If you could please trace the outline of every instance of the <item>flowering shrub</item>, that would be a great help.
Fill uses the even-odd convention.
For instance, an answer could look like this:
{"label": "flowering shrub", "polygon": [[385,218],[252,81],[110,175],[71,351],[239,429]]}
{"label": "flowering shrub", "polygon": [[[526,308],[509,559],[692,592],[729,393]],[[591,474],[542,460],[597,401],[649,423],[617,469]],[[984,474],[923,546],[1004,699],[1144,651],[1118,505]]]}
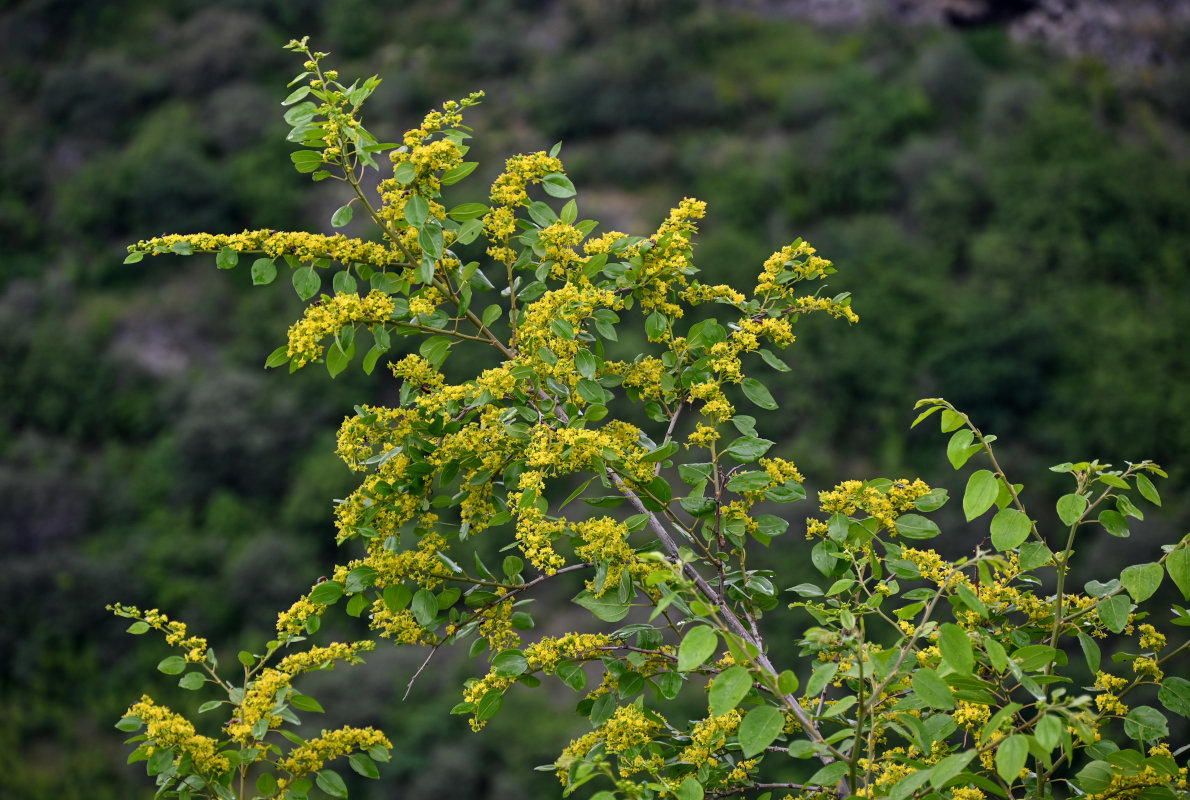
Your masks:
{"label": "flowering shrub", "polygon": [[[417,347],[388,364],[401,389],[394,407],[360,407],[339,429],[338,453],[362,482],[335,510],[339,542],[359,552],[278,616],[276,637],[261,654],[241,653],[242,679],[228,682],[208,644],[159,612],[114,606],[138,634],[157,629],[181,652],[159,665],[188,689],[217,688],[224,696],[199,708],[226,712],[219,738],[198,735],[195,724],[144,696],[120,722],[167,796],[305,798],[315,785],[332,797],[346,796],[345,782],[329,763],[344,755],[356,772],[375,778],[391,744],[374,729],[344,728],[304,740],[285,726],[321,706],[292,685],[304,672],[358,661],[377,641],[306,646],[329,608],[341,602],[379,637],[430,650],[462,643],[487,662],[486,673],[467,682],[454,709],[478,731],[499,712],[506,693],[553,677],[575,691],[591,729],[565,747],[553,766],[565,795],[590,783],[597,800],[781,795],[794,798],[1187,797],[1185,751],[1169,741],[1169,715],[1190,716],[1190,681],[1165,674],[1166,664],[1189,645],[1168,639],[1190,616],[1177,605],[1172,620],[1152,620],[1143,607],[1167,576],[1190,598],[1189,542],[1167,545],[1155,560],[1073,579],[1075,545],[1100,531],[1126,538],[1138,498],[1159,505],[1157,464],[1062,464],[1073,485],[1054,510],[1029,513],[983,432],[944,399],[922,399],[916,424],[937,413],[956,470],[979,458],[960,501],[968,523],[990,519],[989,540],[955,561],[928,547],[940,528],[926,516],[948,502],[947,493],[912,479],[847,481],[818,496],[820,513],[805,522],[808,555],[822,579],[784,588],[776,575],[749,566],[748,552],[786,534],[791,517],[770,512],[806,497],[797,466],[777,456],[741,402],[772,412],[779,404],[750,368],[789,369],[774,352],[793,343],[795,322],[812,313],[856,322],[848,297],[802,288],[835,272],[800,239],[767,259],[750,294],[700,281],[691,248],[705,205],[685,198],[649,237],[595,231],[595,221],[579,221],[574,189],[555,151],[513,157],[491,187],[489,203],[449,204],[444,192],[471,173],[463,114],[481,95],[446,103],[395,144],[381,144],[361,125],[360,108],[379,79],[345,85],[302,40],[288,45],[306,60],[287,105],[297,170],[347,183],[356,196],[331,217],[336,227],[362,212],[377,226],[380,241],[270,231],[164,236],[131,246],[128,263],[153,254],[213,253],[223,269],[254,253],[253,282],[271,284],[284,263],[307,309],[267,366],[324,364],[333,378],[359,356],[369,374],[402,337]],[[529,605],[536,589],[570,572],[586,581],[573,600],[601,624],[600,632],[537,637]],[[787,606],[803,610],[815,623],[799,631],[800,661],[774,665],[765,639]],[[457,347],[491,351],[491,367],[457,384],[442,369]],[[686,720],[669,703],[686,687],[705,691],[705,714]],[[476,537],[496,537],[510,554],[492,569],[471,546]],[[620,332],[642,329],[649,351],[624,353]],[[464,262],[459,253],[482,238],[488,260]],[[1104,664],[1100,641],[1126,650]],[[363,183],[371,168],[384,174],[373,193]]]}

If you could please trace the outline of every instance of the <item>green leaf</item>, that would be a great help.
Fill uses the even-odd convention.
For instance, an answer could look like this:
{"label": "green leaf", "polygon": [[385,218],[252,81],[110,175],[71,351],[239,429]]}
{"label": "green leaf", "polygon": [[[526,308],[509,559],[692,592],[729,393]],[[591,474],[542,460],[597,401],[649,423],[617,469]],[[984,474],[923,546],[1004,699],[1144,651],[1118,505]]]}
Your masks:
{"label": "green leaf", "polygon": [[726,713],[737,706],[749,692],[752,686],[752,677],[746,668],[737,665],[729,668],[715,677],[710,686],[709,695],[709,709],[711,716],[719,716]]}
{"label": "green leaf", "polygon": [[345,591],[352,594],[360,592],[374,584],[378,573],[376,569],[370,566],[362,565],[352,569],[346,576],[344,584]]}
{"label": "green leaf", "polygon": [[978,470],[970,476],[963,496],[963,508],[968,523],[983,514],[994,504],[999,492],[999,483],[994,474],[988,470]]}
{"label": "green leaf", "polygon": [[1056,507],[1058,515],[1062,522],[1068,526],[1074,525],[1081,517],[1087,508],[1088,502],[1085,496],[1073,493],[1062,496],[1057,502]]}
{"label": "green leaf", "polygon": [[1116,595],[1112,597],[1100,600],[1097,607],[1099,616],[1105,625],[1114,633],[1121,633],[1128,623],[1131,607],[1130,599],[1124,595]]}
{"label": "green leaf", "polygon": [[678,656],[678,671],[687,672],[701,665],[716,652],[719,641],[718,636],[714,630],[705,626],[697,626],[690,630],[684,637],[679,647]]}
{"label": "green leaf", "polygon": [[1162,682],[1158,695],[1158,699],[1166,709],[1183,717],[1190,717],[1190,681],[1176,676],[1166,676]]}
{"label": "green leaf", "polygon": [[600,620],[607,622],[617,622],[625,618],[631,609],[631,603],[621,603],[611,597],[611,593],[602,597],[596,597],[588,591],[584,590],[574,597],[571,601],[585,608]]}
{"label": "green leaf", "polygon": [[953,709],[955,705],[952,690],[934,670],[927,668],[919,668],[912,673],[912,686],[915,693],[928,705],[932,708],[943,709]]}
{"label": "green leaf", "polygon": [[214,700],[205,702],[199,706],[198,713],[202,714],[214,710],[223,704],[224,701]]}
{"label": "green leaf", "polygon": [[821,768],[810,777],[805,785],[814,786],[823,786],[828,787],[836,785],[847,774],[849,766],[847,762],[837,760]]}
{"label": "green leaf", "polygon": [[1049,562],[1053,558],[1053,554],[1043,542],[1026,542],[1020,546],[1020,563],[1022,571],[1031,571]]}
{"label": "green leaf", "polygon": [[492,304],[485,308],[481,318],[482,323],[486,327],[491,325],[503,315],[503,308],[497,304]]}
{"label": "green leaf", "polygon": [[1051,751],[1061,743],[1063,734],[1065,730],[1065,722],[1058,714],[1051,714],[1042,718],[1035,727],[1034,737],[1037,741],[1047,752]]}
{"label": "green leaf", "polygon": [[1154,485],[1148,477],[1142,473],[1137,473],[1135,478],[1139,492],[1148,501],[1159,507],[1162,505],[1160,497],[1158,492]]}
{"label": "green leaf", "polygon": [[419,195],[412,195],[406,202],[404,209],[404,219],[413,227],[419,229],[423,227],[428,217],[429,211],[429,205],[425,198]]}
{"label": "green leaf", "polygon": [[1077,775],[1079,787],[1083,792],[1097,794],[1106,791],[1111,785],[1114,775],[1111,766],[1106,762],[1097,760],[1086,765]]}
{"label": "green leaf", "polygon": [[1010,784],[1016,781],[1017,777],[1025,765],[1028,755],[1028,737],[1020,734],[1014,734],[1004,739],[998,746],[995,758],[997,772],[1004,781]]}
{"label": "green leaf", "polygon": [[379,779],[379,771],[373,760],[367,754],[361,753],[354,753],[349,758],[349,764],[354,771],[364,777],[371,779]]}
{"label": "green leaf", "polygon": [[738,732],[738,740],[745,758],[751,758],[764,751],[782,731],[785,723],[784,716],[780,710],[772,706],[765,705],[753,709],[746,714],[740,724]]}
{"label": "green leaf", "polygon": [[323,581],[316,585],[309,595],[309,599],[312,603],[326,605],[334,604],[339,598],[343,596],[343,585],[336,581],[327,580]]}
{"label": "green leaf", "polygon": [[1146,743],[1165,738],[1169,735],[1168,722],[1165,716],[1155,708],[1141,705],[1134,708],[1129,712],[1124,721],[1124,727],[1126,735],[1139,742]]}
{"label": "green leaf", "polygon": [[333,278],[332,283],[333,290],[337,295],[356,294],[358,290],[358,286],[356,280],[347,269],[336,272]]}
{"label": "green leaf", "polygon": [[335,377],[343,371],[349,364],[350,359],[347,353],[342,348],[339,341],[334,341],[326,350],[326,365],[331,378]]}
{"label": "green leaf", "polygon": [[175,655],[164,658],[157,666],[157,669],[164,674],[175,675],[182,673],[186,667],[186,662],[184,658],[180,656]]}
{"label": "green leaf", "polygon": [[796,673],[788,669],[781,672],[778,677],[778,690],[783,694],[789,695],[797,691],[799,683]]}
{"label": "green leaf", "polygon": [[1031,523],[1027,515],[1014,508],[1006,507],[998,512],[992,519],[990,527],[992,544],[1000,552],[1013,550],[1025,542],[1031,531]]}
{"label": "green leaf", "polygon": [[302,150],[291,153],[290,157],[296,169],[300,173],[311,173],[318,169],[322,163],[322,153],[312,150]]}
{"label": "green leaf", "polygon": [[311,91],[311,87],[308,85],[304,85],[295,90],[282,101],[280,105],[289,106],[303,99]]}
{"label": "green leaf", "polygon": [[257,778],[255,784],[258,794],[265,797],[273,795],[276,792],[277,784],[275,776],[271,773],[266,772],[260,774]]}
{"label": "green leaf", "polygon": [[497,676],[508,678],[515,677],[528,671],[529,666],[526,657],[521,651],[514,649],[507,649],[499,653],[492,661],[493,670]]}
{"label": "green leaf", "polygon": [[897,533],[907,538],[918,539],[929,539],[938,536],[941,532],[936,523],[925,517],[914,514],[904,514],[896,519],[895,526]]}
{"label": "green leaf", "polygon": [[677,800],[703,800],[704,795],[704,791],[703,787],[694,776],[687,776],[678,787],[675,794]]}
{"label": "green leaf", "polygon": [[265,364],[265,368],[274,368],[282,365],[286,363],[290,360],[288,353],[288,345],[281,345],[272,352],[267,358]]}
{"label": "green leaf", "polygon": [[597,366],[597,362],[595,357],[589,350],[579,350],[574,357],[574,361],[576,370],[583,378],[590,379],[594,379],[596,374]]}
{"label": "green leaf", "polygon": [[940,421],[940,429],[942,433],[948,433],[964,426],[964,419],[961,414],[944,407]]}
{"label": "green leaf", "polygon": [[779,372],[790,372],[791,368],[782,360],[770,351],[766,349],[759,349],[758,353],[766,364],[773,369]]}
{"label": "green leaf", "polygon": [[484,204],[472,202],[461,204],[450,210],[447,214],[454,220],[461,222],[481,217],[488,212],[489,208]]}
{"label": "green leaf", "polygon": [[1166,559],[1166,569],[1171,578],[1186,600],[1190,600],[1190,547],[1184,546],[1171,552]]}
{"label": "green leaf", "polygon": [[1078,638],[1084,657],[1089,669],[1092,674],[1098,672],[1101,664],[1101,652],[1099,646],[1092,638],[1079,631]]}
{"label": "green leaf", "polygon": [[944,662],[957,673],[964,676],[972,674],[975,662],[973,650],[968,636],[965,630],[953,623],[944,623],[940,628],[940,633],[938,644]]}
{"label": "green leaf", "polygon": [[770,440],[752,436],[741,436],[733,441],[724,448],[723,453],[742,463],[752,463],[768,452],[774,443]]}
{"label": "green leaf", "polygon": [[933,788],[941,790],[947,783],[965,770],[967,766],[974,758],[976,754],[976,750],[968,750],[963,752],[950,755],[935,764],[931,771],[930,782]]}
{"label": "green leaf", "polygon": [[141,728],[144,723],[138,717],[132,716],[126,716],[118,721],[115,725],[116,728],[124,732],[133,732]]}
{"label": "green leaf", "polygon": [[442,184],[446,186],[452,185],[460,181],[472,173],[478,165],[478,162],[464,162],[444,172],[441,179]]}
{"label": "green leaf", "polygon": [[182,688],[193,691],[201,688],[205,682],[205,678],[202,673],[193,671],[185,674],[179,681],[178,685]]}
{"label": "green leaf", "polygon": [[330,796],[336,798],[348,798],[348,793],[347,787],[342,777],[335,771],[328,769],[323,769],[317,772],[316,781],[317,786]]}
{"label": "green leaf", "polygon": [[299,694],[295,694],[290,695],[289,701],[292,706],[303,711],[315,713],[325,713],[325,709],[321,705],[316,699],[307,695]]}
{"label": "green leaf", "polygon": [[767,388],[759,381],[753,378],[745,378],[740,385],[746,397],[753,403],[761,408],[768,410],[774,410],[778,408],[778,405]]}
{"label": "green leaf", "polygon": [[141,635],[151,630],[151,626],[147,623],[143,621],[136,621],[129,626],[126,630],[126,632],[134,635]]}
{"label": "green leaf", "polygon": [[960,469],[970,457],[980,450],[980,446],[972,443],[974,436],[969,429],[964,428],[955,432],[949,441],[947,447],[947,456],[954,469]]}
{"label": "green leaf", "polygon": [[275,280],[277,273],[276,265],[273,259],[265,258],[261,258],[254,261],[250,270],[251,277],[254,285],[266,285],[271,283]]}
{"label": "green leaf", "polygon": [[739,493],[757,491],[765,488],[770,484],[771,478],[766,471],[746,471],[735,475],[727,482],[726,488],[731,491]]}
{"label": "green leaf", "polygon": [[1122,538],[1127,538],[1130,534],[1126,520],[1118,511],[1108,509],[1101,512],[1098,516],[1098,520],[1108,533],[1114,536]]}
{"label": "green leaf", "polygon": [[344,227],[350,222],[353,216],[353,211],[352,207],[349,203],[342,206],[333,213],[331,220],[332,227]]}
{"label": "green leaf", "polygon": [[126,256],[122,264],[134,264],[143,260],[145,253],[137,251],[139,252],[133,252]]}
{"label": "green leaf", "polygon": [[218,269],[226,270],[234,268],[238,263],[238,253],[228,247],[223,247],[216,256],[216,265]]}
{"label": "green leaf", "polygon": [[1140,603],[1153,595],[1159,587],[1164,577],[1164,570],[1159,563],[1149,563],[1141,565],[1133,565],[1123,569],[1120,576],[1120,581],[1135,603]]}
{"label": "green leaf", "polygon": [[428,628],[434,621],[439,611],[438,599],[432,592],[426,589],[420,589],[414,594],[411,607],[412,612],[418,624]]}
{"label": "green leaf", "polygon": [[312,266],[308,268],[299,268],[293,273],[292,284],[297,294],[303,301],[307,301],[318,293],[321,287],[321,277]]}
{"label": "green leaf", "polygon": [[416,166],[410,162],[406,161],[398,165],[394,170],[394,178],[402,185],[407,185],[413,181],[416,176]]}
{"label": "green leaf", "polygon": [[542,179],[542,185],[545,192],[551,196],[559,198],[566,198],[574,196],[576,192],[574,185],[564,174],[555,172],[545,175]]}
{"label": "green leaf", "polygon": [[822,693],[838,671],[839,663],[832,662],[818,664],[813,668],[811,676],[806,685],[806,694],[809,696],[816,696]]}

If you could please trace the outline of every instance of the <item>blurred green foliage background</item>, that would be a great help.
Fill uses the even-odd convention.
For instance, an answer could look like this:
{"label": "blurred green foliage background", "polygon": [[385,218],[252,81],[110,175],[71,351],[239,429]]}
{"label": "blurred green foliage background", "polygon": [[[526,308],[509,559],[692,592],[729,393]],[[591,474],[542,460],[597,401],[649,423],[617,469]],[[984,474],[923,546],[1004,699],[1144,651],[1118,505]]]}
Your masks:
{"label": "blurred green foliage background", "polygon": [[[260,647],[275,616],[334,562],[330,500],[351,490],[351,475],[332,457],[334,428],[355,402],[390,399],[392,383],[348,372],[332,382],[315,367],[292,377],[260,368],[300,308],[283,286],[252,290],[246,269],[222,275],[205,261],[158,258],[123,267],[124,244],[161,233],[269,227],[327,231],[343,187],[310,184],[290,167],[280,101],[297,66],[280,45],[308,33],[346,75],[383,75],[366,118],[389,141],[441,100],[483,88],[488,99],[471,117],[483,188],[513,151],[544,149],[560,139],[583,215],[614,229],[647,232],[682,195],[709,201],[709,221],[695,251],[707,278],[749,288],[764,256],[801,235],[840,267],[831,291],[853,291],[859,326],[806,325],[790,354],[793,371],[768,377],[783,411],[763,423],[808,476],[811,492],[848,477],[911,474],[950,486],[940,436],[907,427],[918,396],[947,396],[1002,439],[1009,474],[1020,479],[1061,460],[1153,458],[1169,468],[1165,505],[1127,546],[1152,549],[1186,530],[1190,442],[1190,174],[1188,33],[1162,29],[1163,63],[1122,69],[1090,57],[1059,57],[1013,44],[1003,26],[914,25],[884,14],[853,26],[822,30],[771,5],[708,2],[467,0],[412,2],[26,0],[0,7],[0,592],[0,797],[102,800],[151,795],[113,723],[142,690],[189,709],[198,704],[152,668],[167,653],[163,642],[128,638],[103,605],[120,600],[182,617],[224,653]],[[402,704],[400,696],[421,655],[380,648],[365,668],[328,675],[314,691],[335,717],[385,727],[398,752],[372,796],[507,798],[556,794],[553,775],[535,772],[584,721],[567,716],[573,696],[521,696],[480,736],[447,714],[460,679],[479,667],[447,654]],[[804,561],[796,532],[775,544],[769,559],[794,584]],[[970,549],[984,534],[951,521],[957,548]],[[1088,562],[1111,556],[1115,541],[1093,543]],[[1035,485],[1037,509],[1058,483]]]}

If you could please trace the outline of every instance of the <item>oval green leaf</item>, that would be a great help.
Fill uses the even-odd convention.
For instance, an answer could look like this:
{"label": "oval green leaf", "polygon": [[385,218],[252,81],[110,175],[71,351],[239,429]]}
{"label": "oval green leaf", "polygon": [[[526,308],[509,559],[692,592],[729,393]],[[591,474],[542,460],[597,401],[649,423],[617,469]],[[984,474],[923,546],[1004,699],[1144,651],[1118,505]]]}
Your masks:
{"label": "oval green leaf", "polygon": [[967,521],[971,521],[984,513],[994,504],[999,492],[999,484],[994,474],[988,470],[978,470],[970,476],[963,496],[963,509]]}
{"label": "oval green leaf", "polygon": [[993,518],[990,525],[991,539],[993,546],[1000,551],[1006,551],[1013,550],[1021,545],[1027,539],[1031,529],[1031,522],[1025,514],[1016,509],[1006,507],[998,512]]}
{"label": "oval green leaf", "polygon": [[738,739],[745,758],[750,758],[764,751],[776,738],[781,732],[785,724],[784,715],[777,708],[767,705],[750,710],[739,726]]}
{"label": "oval green leaf", "polygon": [[748,693],[752,686],[752,680],[750,674],[746,668],[737,665],[729,668],[716,677],[711,684],[709,694],[709,709],[711,716],[720,716],[735,708],[738,704]]}
{"label": "oval green leaf", "polygon": [[714,630],[705,626],[699,626],[690,630],[683,639],[679,647],[678,656],[678,671],[687,672],[701,665],[716,652],[719,643],[718,636]]}

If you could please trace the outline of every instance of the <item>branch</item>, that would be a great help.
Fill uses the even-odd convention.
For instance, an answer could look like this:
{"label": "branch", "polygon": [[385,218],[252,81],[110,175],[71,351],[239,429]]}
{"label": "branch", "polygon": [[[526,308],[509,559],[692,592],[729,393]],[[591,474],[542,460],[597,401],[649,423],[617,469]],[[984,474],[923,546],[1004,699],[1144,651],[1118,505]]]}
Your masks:
{"label": "branch", "polygon": [[[570,565],[557,570],[552,574],[543,574],[524,584],[514,588],[497,598],[476,609],[468,622],[474,619],[490,608],[549,579],[565,573],[589,568],[595,565],[589,562],[578,564]],[[406,691],[402,699],[407,699],[416,681],[428,665],[439,648],[445,644],[452,637],[448,636],[435,643],[421,665],[414,674],[407,685]]]}

